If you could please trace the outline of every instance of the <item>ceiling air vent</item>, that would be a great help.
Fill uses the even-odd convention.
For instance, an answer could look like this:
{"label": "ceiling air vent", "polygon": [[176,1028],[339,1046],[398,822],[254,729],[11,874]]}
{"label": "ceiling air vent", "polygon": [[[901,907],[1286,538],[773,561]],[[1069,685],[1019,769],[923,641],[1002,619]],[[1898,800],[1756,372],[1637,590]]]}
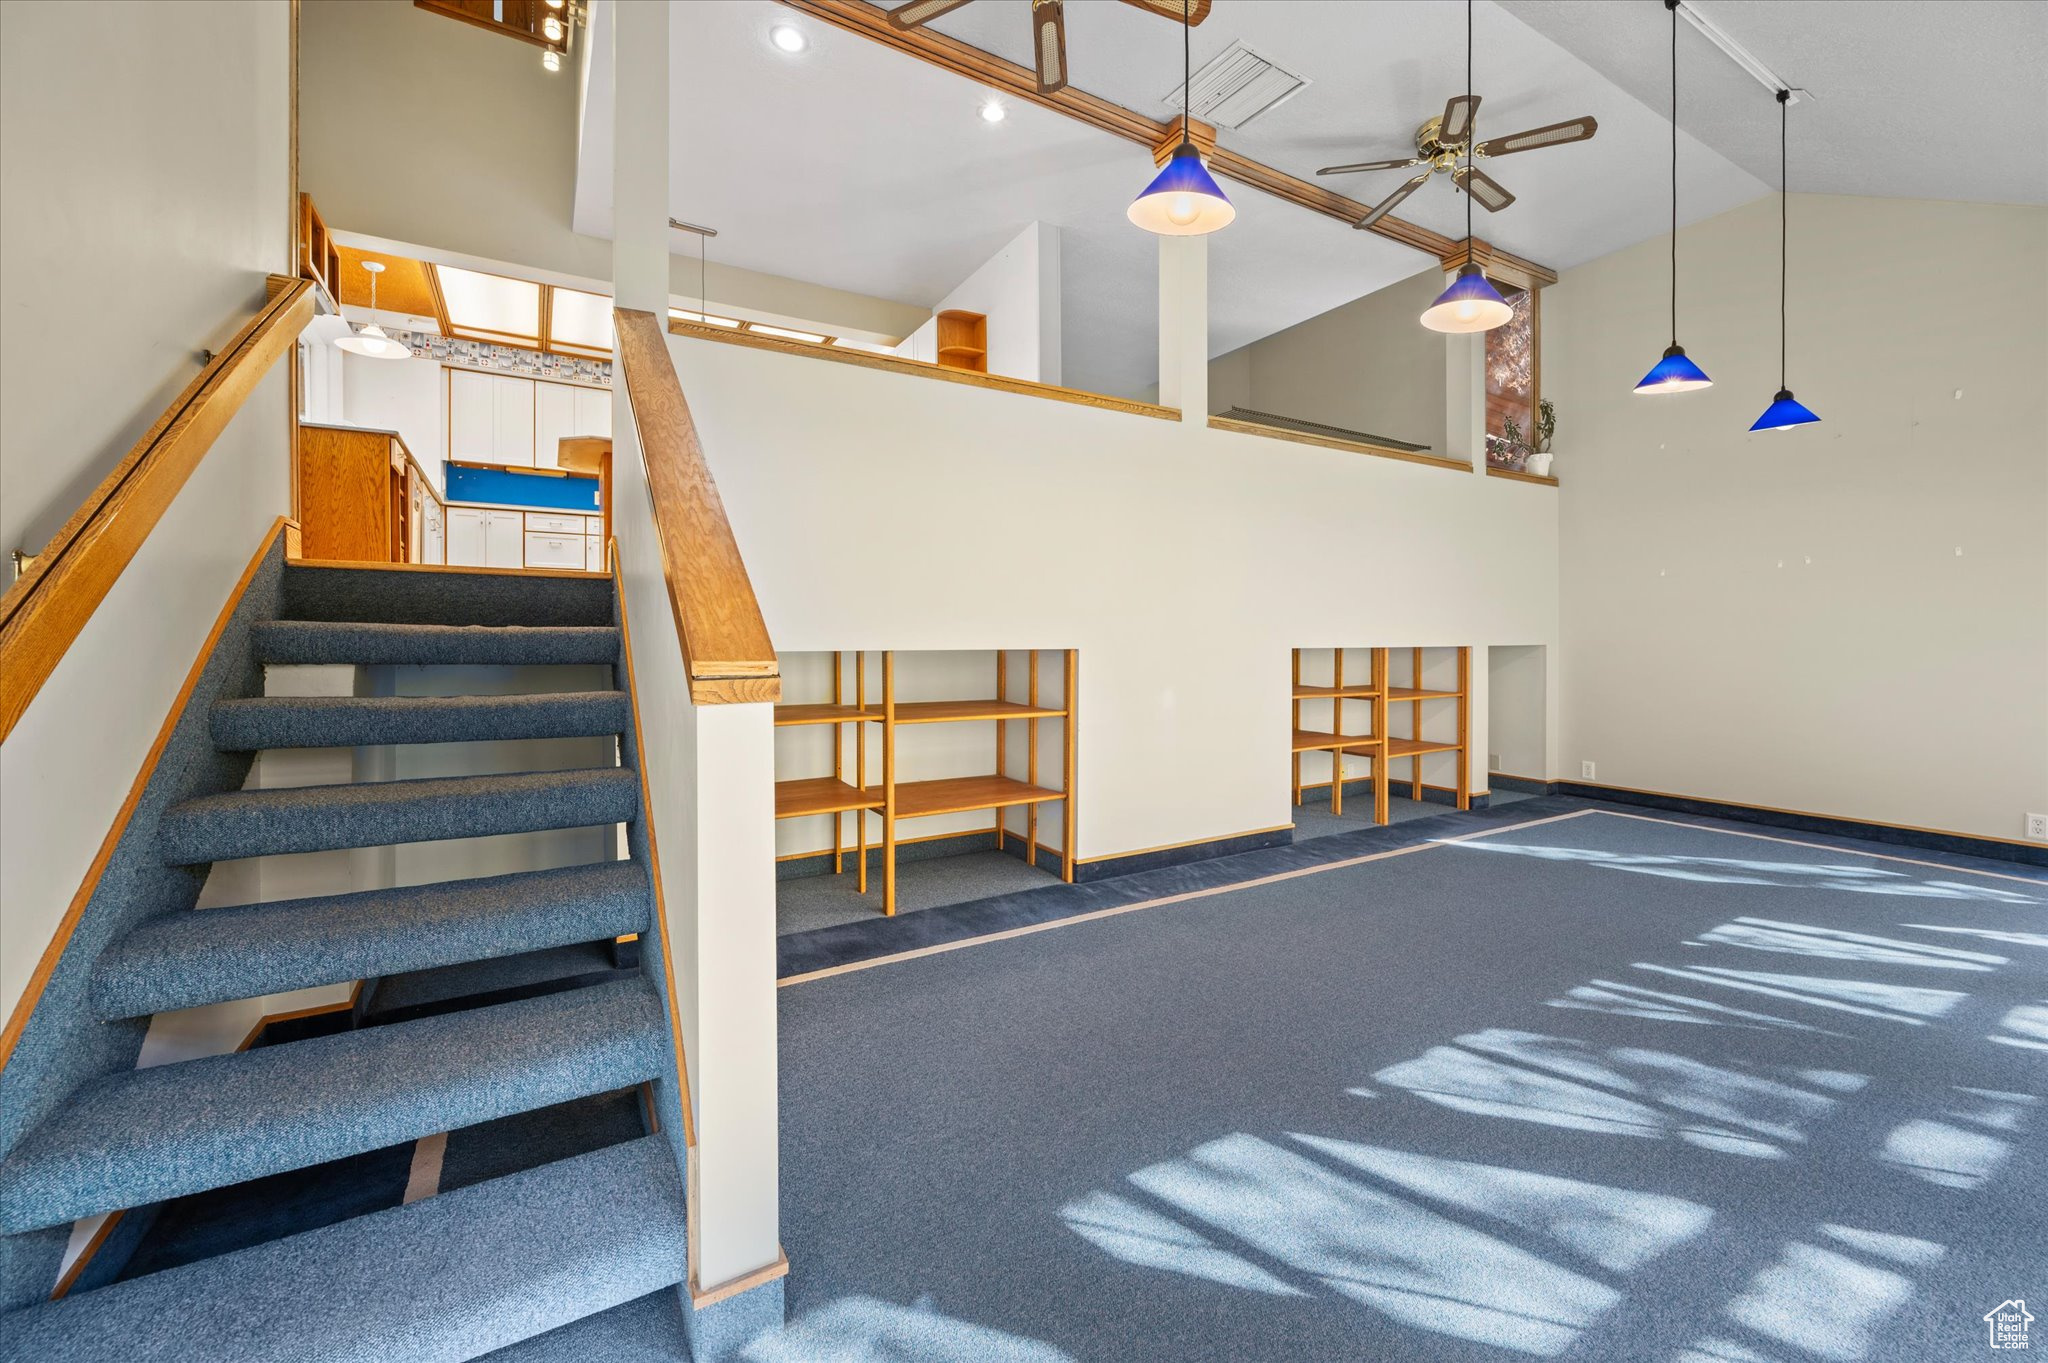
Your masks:
{"label": "ceiling air vent", "polygon": [[[1290,97],[1311,82],[1239,42],[1234,42],[1229,48],[1194,73],[1190,85],[1189,112],[1194,118],[1222,128],[1237,129]],[[1176,87],[1161,101],[1178,112],[1182,106],[1182,87]]]}

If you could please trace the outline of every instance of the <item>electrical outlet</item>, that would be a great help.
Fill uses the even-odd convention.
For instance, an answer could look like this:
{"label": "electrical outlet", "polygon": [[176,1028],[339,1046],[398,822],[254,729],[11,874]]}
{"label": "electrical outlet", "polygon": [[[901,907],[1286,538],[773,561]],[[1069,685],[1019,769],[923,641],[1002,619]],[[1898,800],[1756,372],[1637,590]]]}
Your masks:
{"label": "electrical outlet", "polygon": [[2036,813],[2027,813],[2026,818],[2026,836],[2033,840],[2048,842],[2048,814]]}
{"label": "electrical outlet", "polygon": [[1596,767],[1595,762],[1589,760],[1581,762],[1581,775],[1584,780],[1594,780],[1596,776]]}

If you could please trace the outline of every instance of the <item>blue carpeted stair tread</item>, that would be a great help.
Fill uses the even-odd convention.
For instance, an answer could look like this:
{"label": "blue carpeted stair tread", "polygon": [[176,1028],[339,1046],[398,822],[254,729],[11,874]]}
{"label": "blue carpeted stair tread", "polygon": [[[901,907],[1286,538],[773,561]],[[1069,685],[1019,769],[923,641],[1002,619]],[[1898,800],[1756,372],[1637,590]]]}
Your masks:
{"label": "blue carpeted stair tread", "polygon": [[686,1263],[684,1188],[665,1137],[650,1136],[255,1247],[41,1305],[8,1316],[0,1333],[0,1361],[88,1363],[440,1363],[475,1358],[682,1282]]}
{"label": "blue carpeted stair tread", "polygon": [[0,1233],[17,1233],[278,1173],[653,1079],[667,1067],[668,1029],[663,1004],[644,977],[387,1026],[109,1075],[89,1083],[26,1136],[0,1167]]}
{"label": "blue carpeted stair tread", "polygon": [[679,1293],[660,1290],[486,1355],[476,1363],[691,1363]]}
{"label": "blue carpeted stair tread", "polygon": [[626,693],[611,690],[480,696],[418,697],[257,697],[218,702],[210,710],[210,731],[216,748],[237,751],[607,736],[621,734],[632,720]]}
{"label": "blue carpeted stair tread", "polygon": [[253,625],[252,636],[258,660],[270,664],[443,665],[559,665],[615,663],[620,655],[620,630],[609,626],[469,626],[333,621],[280,620]]}
{"label": "blue carpeted stair tread", "polygon": [[359,1003],[359,1025],[370,1026],[523,998],[602,982],[638,971],[637,952],[632,965],[619,967],[613,942],[588,939],[576,943],[490,959],[469,961],[382,977]]}
{"label": "blue carpeted stair tread", "polygon": [[164,812],[158,839],[165,862],[188,865],[266,855],[373,846],[619,823],[638,817],[638,776],[631,769],[615,767],[515,774],[234,791],[185,801]]}
{"label": "blue carpeted stair tread", "polygon": [[486,571],[390,567],[364,564],[337,568],[288,565],[282,577],[282,619],[464,626],[611,626],[614,622],[613,585],[608,577],[594,574],[570,576],[514,570]]}
{"label": "blue carpeted stair tread", "polygon": [[103,1022],[334,983],[508,957],[547,948],[641,932],[648,927],[651,900],[647,874],[636,862],[612,862],[220,909],[180,910],[147,921],[100,957],[93,982],[94,1011]]}

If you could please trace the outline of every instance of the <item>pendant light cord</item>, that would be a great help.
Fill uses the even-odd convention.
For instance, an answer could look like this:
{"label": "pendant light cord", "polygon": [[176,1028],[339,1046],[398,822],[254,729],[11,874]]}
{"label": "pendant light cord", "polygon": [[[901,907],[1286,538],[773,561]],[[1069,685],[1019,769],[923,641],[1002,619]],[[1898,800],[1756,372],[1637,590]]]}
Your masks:
{"label": "pendant light cord", "polygon": [[1466,151],[1467,182],[1464,188],[1466,201],[1467,253],[1469,260],[1472,232],[1472,196],[1470,181],[1473,164],[1473,145],[1476,133],[1471,114],[1473,75],[1473,0],[1467,0],[1467,88],[1466,92],[1468,125],[1465,139]]}
{"label": "pendant light cord", "polygon": [[1677,269],[1678,186],[1677,73],[1677,48],[1678,0],[1667,0],[1671,18],[1671,176],[1672,200],[1670,250],[1671,344],[1676,347]]}
{"label": "pendant light cord", "polygon": [[1789,89],[1780,89],[1776,96],[1781,108],[1781,288],[1780,311],[1781,351],[1781,390],[1787,390],[1787,304],[1788,282],[1789,206],[1788,130],[1790,93]]}
{"label": "pendant light cord", "polygon": [[1182,0],[1183,14],[1184,60],[1183,108],[1182,133],[1183,145],[1191,145],[1191,133],[1189,112],[1191,104],[1191,37],[1190,6],[1194,0]]}

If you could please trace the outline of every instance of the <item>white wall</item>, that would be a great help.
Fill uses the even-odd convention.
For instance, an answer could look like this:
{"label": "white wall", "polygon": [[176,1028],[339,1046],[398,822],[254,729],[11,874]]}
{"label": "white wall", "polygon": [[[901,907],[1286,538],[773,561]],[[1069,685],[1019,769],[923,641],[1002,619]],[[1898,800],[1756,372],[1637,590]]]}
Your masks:
{"label": "white wall", "polygon": [[1057,227],[1034,221],[935,305],[934,313],[962,309],[987,316],[989,373],[1057,385],[1061,380],[1060,233]]}
{"label": "white wall", "polygon": [[398,432],[438,491],[445,495],[444,463],[447,451],[446,421],[447,387],[442,361],[426,358],[387,360],[348,355],[345,362],[344,410],[349,423]]}
{"label": "white wall", "polygon": [[1680,242],[1680,340],[1716,381],[1702,393],[1643,399],[1629,389],[1668,343],[1666,242],[1653,240],[1570,271],[1545,295],[1543,382],[1558,411],[1556,474],[1563,480],[1563,772],[1570,779],[1591,759],[1603,783],[2005,838],[2021,837],[2025,810],[2048,811],[2048,444],[2040,400],[2048,367],[2048,209],[1798,195],[1791,201],[1791,385],[1823,423],[1787,433],[1746,433],[1777,387],[1778,200],[1763,200],[1685,229]]}
{"label": "white wall", "polygon": [[[1555,639],[1556,493],[1485,477],[707,341],[672,336],[670,346],[776,645],[785,654],[834,649],[963,650],[1080,648],[1078,854],[1086,859],[1289,823],[1290,650],[1293,646],[1478,644],[1492,638]],[[1313,568],[1323,545],[1335,556],[1328,573]]]}
{"label": "white wall", "polygon": [[[40,545],[198,369],[197,350],[218,346],[262,304],[265,272],[289,270],[289,10],[281,3],[0,6],[0,279],[0,543]],[[11,1011],[115,816],[212,622],[270,524],[288,510],[289,383],[282,362],[245,402],[0,749],[0,1012]]]}
{"label": "white wall", "polygon": [[1354,300],[1211,361],[1210,411],[1222,411],[1234,404],[1428,446],[1433,454],[1455,456],[1446,433],[1446,338],[1421,327],[1417,319],[1444,285],[1441,270],[1431,267],[1410,278]]}
{"label": "white wall", "polygon": [[1548,731],[1548,650],[1534,645],[1493,646],[1488,651],[1489,709],[1489,749],[1474,754],[1474,764],[1492,764],[1491,769],[1537,780],[1549,779],[1550,771],[1546,750]]}

